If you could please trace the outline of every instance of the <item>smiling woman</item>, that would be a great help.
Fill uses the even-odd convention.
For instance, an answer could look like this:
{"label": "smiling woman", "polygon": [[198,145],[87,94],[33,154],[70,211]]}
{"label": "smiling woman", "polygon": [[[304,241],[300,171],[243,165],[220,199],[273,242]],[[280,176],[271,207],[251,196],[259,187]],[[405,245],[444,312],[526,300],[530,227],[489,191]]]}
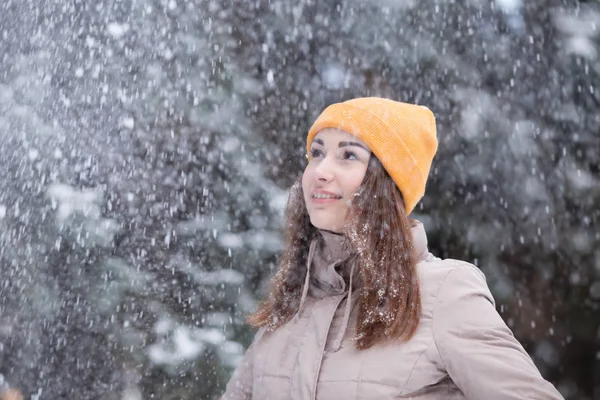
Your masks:
{"label": "smiling woman", "polygon": [[328,128],[319,132],[313,141],[309,152],[311,159],[302,177],[302,185],[306,206],[311,222],[315,228],[341,233],[346,225],[346,219],[352,199],[356,194],[365,176],[371,153],[366,145],[349,133],[333,128]]}
{"label": "smiling woman", "polygon": [[424,194],[429,170],[438,145],[434,115],[425,107],[377,98],[361,98],[329,106],[315,121],[307,136],[308,163],[302,176],[291,189],[286,212],[285,243],[267,300],[247,320],[259,331],[227,387],[223,399],[389,399],[408,398],[418,400],[451,399],[562,399],[561,395],[542,377],[530,358],[497,312],[483,273],[475,266],[462,261],[437,258],[427,250],[427,239],[423,225],[408,216]]}

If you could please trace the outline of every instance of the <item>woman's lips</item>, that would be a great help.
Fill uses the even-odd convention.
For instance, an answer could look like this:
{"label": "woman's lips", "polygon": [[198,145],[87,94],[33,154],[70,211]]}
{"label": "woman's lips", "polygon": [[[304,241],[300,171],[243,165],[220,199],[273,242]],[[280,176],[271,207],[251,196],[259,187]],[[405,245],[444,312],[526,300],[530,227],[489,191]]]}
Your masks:
{"label": "woman's lips", "polygon": [[340,196],[334,193],[326,191],[317,191],[312,193],[311,198],[312,202],[315,204],[328,204],[336,202],[342,199],[342,196]]}
{"label": "woman's lips", "polygon": [[342,199],[337,197],[333,198],[321,198],[311,197],[312,202],[315,204],[328,204],[336,202],[340,200]]}

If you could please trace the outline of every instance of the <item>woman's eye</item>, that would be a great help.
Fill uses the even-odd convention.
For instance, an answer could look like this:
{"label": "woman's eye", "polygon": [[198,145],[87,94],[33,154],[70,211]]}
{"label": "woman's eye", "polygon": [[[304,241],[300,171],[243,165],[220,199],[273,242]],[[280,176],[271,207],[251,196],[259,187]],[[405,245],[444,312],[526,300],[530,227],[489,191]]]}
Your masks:
{"label": "woman's eye", "polygon": [[356,156],[356,154],[350,151],[345,151],[343,155],[343,159],[346,160],[356,160],[360,159]]}
{"label": "woman's eye", "polygon": [[319,149],[312,149],[310,155],[311,153],[311,158],[314,158],[319,157],[323,155],[323,152]]}

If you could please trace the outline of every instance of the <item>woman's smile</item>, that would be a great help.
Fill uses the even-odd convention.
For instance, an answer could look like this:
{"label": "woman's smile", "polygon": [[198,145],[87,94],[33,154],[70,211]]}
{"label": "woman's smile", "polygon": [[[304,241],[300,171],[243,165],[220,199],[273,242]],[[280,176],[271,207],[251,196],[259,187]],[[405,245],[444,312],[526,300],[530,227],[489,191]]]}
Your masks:
{"label": "woman's smile", "polygon": [[334,203],[342,199],[343,197],[332,192],[324,190],[314,190],[311,196],[311,201],[315,204],[324,205]]}

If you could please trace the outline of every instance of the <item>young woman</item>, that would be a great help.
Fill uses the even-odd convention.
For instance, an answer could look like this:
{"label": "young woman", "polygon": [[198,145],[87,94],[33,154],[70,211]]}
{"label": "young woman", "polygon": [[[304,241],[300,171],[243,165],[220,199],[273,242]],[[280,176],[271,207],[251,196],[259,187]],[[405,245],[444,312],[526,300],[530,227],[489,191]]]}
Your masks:
{"label": "young woman", "polygon": [[541,375],[528,355],[498,314],[483,273],[470,263],[450,259],[442,260],[429,253],[423,225],[407,217],[423,195],[432,160],[437,150],[436,126],[433,114],[425,107],[376,98],[360,98],[329,106],[309,130],[307,145],[309,162],[301,179],[292,187],[287,207],[285,246],[267,299],[248,321],[260,330],[227,387],[223,399],[422,399],[562,399],[561,395]]}

